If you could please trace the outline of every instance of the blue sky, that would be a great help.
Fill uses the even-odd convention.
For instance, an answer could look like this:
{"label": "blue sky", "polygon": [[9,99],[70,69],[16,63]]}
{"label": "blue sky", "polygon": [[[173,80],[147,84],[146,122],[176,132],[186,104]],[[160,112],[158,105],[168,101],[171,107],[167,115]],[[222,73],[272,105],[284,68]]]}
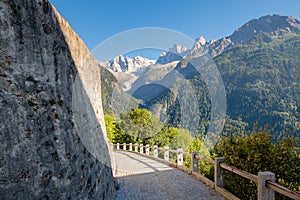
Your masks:
{"label": "blue sky", "polygon": [[[230,35],[234,30],[253,18],[257,18],[269,14],[291,15],[300,20],[300,0],[218,0],[184,0],[121,0],[117,1],[113,0],[49,0],[69,23],[84,41],[89,49],[91,50],[104,40],[115,34],[131,29],[145,27],[161,27],[175,30],[185,34],[195,39],[202,35],[208,40],[221,38]],[[154,53],[148,56],[153,58],[157,55]]]}

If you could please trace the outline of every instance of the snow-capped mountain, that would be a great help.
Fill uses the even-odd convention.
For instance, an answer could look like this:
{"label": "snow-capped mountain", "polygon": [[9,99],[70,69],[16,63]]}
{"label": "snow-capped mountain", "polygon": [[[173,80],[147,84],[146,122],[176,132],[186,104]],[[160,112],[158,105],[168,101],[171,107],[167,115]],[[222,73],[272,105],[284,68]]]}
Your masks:
{"label": "snow-capped mountain", "polygon": [[156,64],[165,64],[170,63],[174,61],[178,61],[182,59],[183,57],[189,53],[189,52],[188,48],[175,44],[172,48],[170,48],[168,52],[163,52],[159,57],[156,62]]}
{"label": "snow-capped mountain", "polygon": [[135,81],[137,81],[141,77],[145,83],[148,82],[147,77],[154,80],[154,73],[158,77],[166,71],[176,68],[176,65],[184,58],[187,60],[200,57],[204,55],[208,55],[213,58],[221,54],[228,49],[237,44],[244,44],[248,42],[258,34],[262,33],[266,33],[270,36],[276,38],[290,34],[300,34],[300,22],[292,17],[290,16],[268,15],[257,19],[251,20],[244,25],[237,29],[229,36],[216,40],[208,41],[202,36],[195,40],[194,46],[190,49],[176,44],[167,51],[162,53],[156,61],[151,60],[138,56],[133,58],[118,56],[111,60],[100,64],[103,66],[111,70],[118,79],[125,90],[130,90]]}
{"label": "snow-capped mountain", "polygon": [[104,62],[98,62],[101,66],[106,68],[112,72],[113,74],[118,80],[119,85],[126,91],[130,89],[133,82],[136,81],[139,76],[144,72],[146,68],[154,64],[156,60],[150,60],[150,59],[139,56],[137,56],[133,58],[127,57],[122,56],[124,55],[120,55],[108,61]]}
{"label": "snow-capped mountain", "polygon": [[155,61],[139,56],[137,56],[133,58],[127,57],[125,57],[122,55],[116,57],[111,60],[101,63],[101,65],[114,72],[134,72],[155,63]]}

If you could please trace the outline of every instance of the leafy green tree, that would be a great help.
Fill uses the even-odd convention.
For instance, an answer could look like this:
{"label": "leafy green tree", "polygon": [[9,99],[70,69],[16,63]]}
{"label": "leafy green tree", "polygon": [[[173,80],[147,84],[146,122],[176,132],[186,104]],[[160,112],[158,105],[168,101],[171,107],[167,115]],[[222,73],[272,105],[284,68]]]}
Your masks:
{"label": "leafy green tree", "polygon": [[136,137],[133,136],[127,133],[119,127],[119,124],[117,123],[115,128],[114,131],[113,143],[115,144],[118,143],[122,144],[125,143],[129,144],[130,143],[135,143],[136,141]]}
{"label": "leafy green tree", "polygon": [[[211,157],[209,150],[209,148],[207,148],[205,144],[201,139],[197,138],[193,140],[193,141],[188,148],[188,152],[192,153],[193,152],[197,151],[199,155],[204,157],[209,158]],[[212,179],[211,173],[213,169],[213,167],[211,164],[207,163],[204,161],[200,160],[199,163],[199,173]],[[185,162],[185,166],[190,167],[192,166],[191,161],[192,163],[191,157],[186,157]]]}
{"label": "leafy green tree", "polygon": [[[169,146],[172,150],[173,149],[183,148],[184,151],[188,151],[189,146],[191,145],[194,139],[190,134],[189,132],[183,129],[177,129],[178,132],[174,138],[170,143]],[[174,130],[175,132],[176,130],[176,129]]]}
{"label": "leafy green tree", "polygon": [[163,127],[158,133],[149,139],[146,143],[152,145],[158,145],[159,147],[163,147],[167,145],[175,138],[178,133],[178,129],[173,127]]}
{"label": "leafy green tree", "polygon": [[145,109],[134,108],[134,109],[126,113],[122,113],[120,116],[120,119],[116,126],[115,130],[114,143],[118,143],[116,142],[123,143],[123,142],[130,143],[145,143],[149,142],[149,140],[161,131],[162,127],[163,127],[161,122],[154,116],[153,116],[151,112]]}
{"label": "leafy green tree", "polygon": [[116,124],[117,120],[115,118],[112,114],[113,113],[108,113],[104,115],[105,125],[106,125],[107,137],[109,141],[109,142],[113,142],[114,138],[115,128],[116,130]]}
{"label": "leafy green tree", "polygon": [[163,127],[162,123],[148,110],[136,108],[125,113],[122,113],[120,119],[116,119],[111,112],[108,111],[105,115],[105,121],[107,133],[107,136],[110,142],[115,143],[140,143],[144,144],[157,145],[160,147],[162,147],[168,144],[175,138],[178,133],[178,129],[173,127]]}
{"label": "leafy green tree", "polygon": [[[278,182],[291,189],[300,191],[300,156],[296,149],[297,143],[297,139],[290,136],[273,143],[274,139],[271,134],[264,131],[255,131],[248,135],[233,135],[229,137],[222,137],[214,148],[214,152],[216,156],[224,157],[226,163],[256,175],[260,171],[270,171],[274,173]],[[226,188],[237,196],[242,199],[257,199],[257,188],[256,184],[230,172],[224,173],[225,187]],[[277,195],[276,199],[285,199],[283,196]]]}

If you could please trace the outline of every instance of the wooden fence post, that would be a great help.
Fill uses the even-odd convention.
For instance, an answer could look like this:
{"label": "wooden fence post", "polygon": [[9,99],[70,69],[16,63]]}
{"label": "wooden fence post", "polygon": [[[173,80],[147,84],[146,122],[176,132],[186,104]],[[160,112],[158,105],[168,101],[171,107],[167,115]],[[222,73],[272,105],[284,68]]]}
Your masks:
{"label": "wooden fence post", "polygon": [[129,151],[132,151],[132,143],[130,143],[129,146]]}
{"label": "wooden fence post", "polygon": [[274,173],[270,172],[259,172],[258,175],[258,200],[274,200],[275,198],[275,194],[274,190],[270,189],[266,187],[266,181],[270,181],[274,182],[275,181],[275,177]]}
{"label": "wooden fence post", "polygon": [[199,170],[199,159],[196,158],[196,157],[198,154],[198,152],[192,152],[192,170],[193,172],[197,172],[198,174]]}
{"label": "wooden fence post", "polygon": [[216,157],[215,160],[215,169],[214,169],[215,171],[214,176],[215,188],[220,187],[224,187],[224,179],[223,175],[224,171],[220,166],[220,163],[222,163],[226,160],[225,159],[220,157]]}
{"label": "wooden fence post", "polygon": [[126,143],[123,143],[123,150],[126,151]]}
{"label": "wooden fence post", "polygon": [[145,153],[143,151],[143,144],[140,144],[140,154],[141,154]]}
{"label": "wooden fence post", "polygon": [[117,150],[120,150],[120,145],[121,144],[117,143]]}
{"label": "wooden fence post", "polygon": [[165,147],[164,148],[164,160],[170,161],[169,160],[169,147],[167,146]]}
{"label": "wooden fence post", "polygon": [[138,145],[139,144],[135,143],[135,152],[139,153],[138,152]]}
{"label": "wooden fence post", "polygon": [[157,158],[158,158],[158,146],[156,145],[154,145],[154,157]]}
{"label": "wooden fence post", "polygon": [[146,146],[146,155],[150,155],[150,145],[148,143]]}
{"label": "wooden fence post", "polygon": [[180,147],[177,151],[177,165],[182,166],[183,164],[183,149],[181,148]]}

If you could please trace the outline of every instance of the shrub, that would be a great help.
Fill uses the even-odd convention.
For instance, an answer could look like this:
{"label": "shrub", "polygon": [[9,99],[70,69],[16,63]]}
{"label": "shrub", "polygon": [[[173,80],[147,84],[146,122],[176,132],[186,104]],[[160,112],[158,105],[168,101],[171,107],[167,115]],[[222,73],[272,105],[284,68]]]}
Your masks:
{"label": "shrub", "polygon": [[[248,135],[240,136],[235,135],[228,137],[222,137],[218,143],[215,146],[213,151],[215,155],[225,158],[225,162],[238,168],[251,173],[257,175],[259,171],[270,171],[274,173],[277,182],[295,191],[299,191],[300,187],[300,155],[296,148],[297,146],[297,138],[290,136],[288,136],[274,142],[274,139],[271,134],[263,131],[255,131]],[[242,199],[257,199],[257,188],[256,184],[230,172],[226,172],[224,175],[224,180],[225,188],[237,196]],[[276,194],[276,199],[284,199],[286,198]]]}

